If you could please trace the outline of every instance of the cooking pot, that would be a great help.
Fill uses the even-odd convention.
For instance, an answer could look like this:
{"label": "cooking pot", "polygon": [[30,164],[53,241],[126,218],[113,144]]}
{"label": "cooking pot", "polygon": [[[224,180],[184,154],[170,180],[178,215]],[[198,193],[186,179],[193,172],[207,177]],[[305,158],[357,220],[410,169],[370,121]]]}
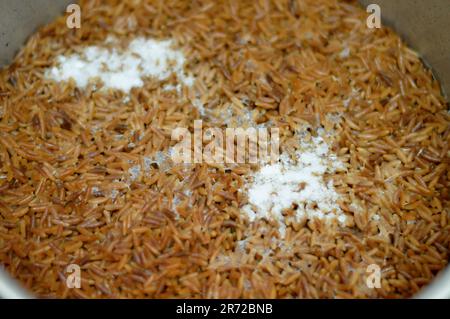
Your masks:
{"label": "cooking pot", "polygon": [[[425,62],[433,71],[434,76],[440,81],[444,95],[448,98],[450,93],[450,34],[447,30],[450,26],[450,5],[448,0],[360,0],[361,5],[366,8],[371,4],[379,5],[383,22],[396,30],[410,46],[417,50]],[[62,0],[0,0],[0,67],[10,62],[19,49],[38,26],[49,22],[64,11],[69,4],[76,1]],[[422,289],[415,297],[420,298],[450,298],[450,266],[438,274],[431,283]],[[32,298],[31,294],[24,289],[4,271],[0,268],[0,298]]]}

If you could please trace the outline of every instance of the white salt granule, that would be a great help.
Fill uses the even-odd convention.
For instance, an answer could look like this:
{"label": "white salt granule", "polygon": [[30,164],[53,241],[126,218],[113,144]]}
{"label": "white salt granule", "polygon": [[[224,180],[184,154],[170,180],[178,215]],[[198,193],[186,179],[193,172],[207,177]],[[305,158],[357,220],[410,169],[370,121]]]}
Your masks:
{"label": "white salt granule", "polygon": [[144,165],[144,169],[146,172],[150,170],[152,166],[152,165],[154,162],[150,157],[144,156],[143,159]]}
{"label": "white salt granule", "polygon": [[125,105],[126,104],[130,102],[130,100],[131,100],[129,95],[128,95],[124,97],[122,101]]}
{"label": "white salt granule", "polygon": [[341,59],[348,58],[350,55],[350,49],[349,47],[345,47],[340,53],[339,55]]}
{"label": "white salt granule", "polygon": [[166,171],[172,167],[171,157],[172,158],[174,153],[174,149],[170,146],[166,152],[157,151],[153,156],[144,156],[143,159],[144,168],[145,172],[147,172],[151,170],[154,164],[158,168],[164,171]]}
{"label": "white salt granule", "polygon": [[351,97],[348,98],[343,101],[343,103],[344,107],[348,108],[352,99]]}
{"label": "white salt granule", "polygon": [[204,105],[201,100],[197,98],[192,101],[192,103],[197,109],[202,117],[206,116],[205,115],[205,110]]}
{"label": "white salt granule", "polygon": [[131,166],[128,170],[129,175],[130,173],[130,179],[133,181],[137,179],[140,176],[141,172],[141,167],[140,165],[136,165],[132,167]]}
{"label": "white salt granule", "polygon": [[370,218],[375,221],[379,221],[380,219],[380,215],[376,214],[375,214]]}
{"label": "white salt granule", "polygon": [[250,221],[263,218],[268,220],[275,219],[280,223],[280,235],[284,235],[286,227],[282,213],[285,209],[294,207],[296,220],[316,218],[325,219],[336,218],[342,224],[346,222],[346,217],[337,203],[340,195],[335,191],[331,180],[327,184],[324,180],[324,174],[334,172],[341,164],[336,164],[337,158],[330,153],[328,145],[321,136],[311,138],[311,142],[301,142],[301,151],[297,151],[293,160],[285,154],[281,155],[278,163],[263,166],[260,170],[253,175],[253,181],[248,184],[248,193],[249,205],[243,206],[243,211],[248,217]]}
{"label": "white salt granule", "polygon": [[[193,77],[184,73],[183,68],[185,62],[185,58],[182,52],[172,48],[173,43],[169,40],[161,41],[139,37],[131,41],[125,50],[121,50],[114,48],[110,49],[98,46],[91,46],[84,48],[81,54],[75,54],[68,56],[61,56],[57,57],[57,61],[58,65],[48,70],[46,74],[48,78],[58,81],[68,81],[71,77],[76,83],[78,87],[85,88],[91,80],[98,78],[104,83],[104,87],[121,90],[127,93],[134,87],[140,87],[144,85],[142,77],[152,77],[159,80],[163,80],[169,78],[172,73],[176,74],[178,81],[187,86],[191,86],[194,81]],[[111,43],[110,39],[105,43]]]}
{"label": "white salt granule", "polygon": [[100,196],[102,195],[102,191],[98,188],[100,187],[93,186],[95,187],[92,187],[91,192],[92,190],[92,194],[94,194],[96,196]]}
{"label": "white salt granule", "polygon": [[237,246],[237,249],[241,251],[245,251],[247,245],[247,241],[246,239],[242,239],[242,240],[236,242]]}
{"label": "white salt granule", "polygon": [[113,200],[115,200],[118,195],[119,195],[119,191],[115,189],[113,189],[112,188],[111,193],[110,195]]}

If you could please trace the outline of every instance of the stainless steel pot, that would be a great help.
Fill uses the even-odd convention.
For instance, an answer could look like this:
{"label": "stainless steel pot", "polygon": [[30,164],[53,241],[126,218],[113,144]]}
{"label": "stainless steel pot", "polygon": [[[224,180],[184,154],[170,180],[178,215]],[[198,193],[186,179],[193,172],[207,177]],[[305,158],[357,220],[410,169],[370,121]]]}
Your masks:
{"label": "stainless steel pot", "polygon": [[[372,3],[380,5],[383,22],[391,26],[414,48],[420,53],[426,62],[432,67],[434,74],[442,85],[443,92],[449,98],[450,90],[450,34],[447,30],[450,26],[450,7],[449,0],[363,0],[359,0],[364,7]],[[9,63],[18,49],[22,46],[26,39],[38,26],[48,22],[64,11],[67,5],[76,1],[64,0],[0,0],[0,66]],[[418,298],[450,298],[450,266],[439,274],[431,283],[414,297]],[[32,295],[25,290],[4,271],[0,268],[0,298],[32,298]]]}

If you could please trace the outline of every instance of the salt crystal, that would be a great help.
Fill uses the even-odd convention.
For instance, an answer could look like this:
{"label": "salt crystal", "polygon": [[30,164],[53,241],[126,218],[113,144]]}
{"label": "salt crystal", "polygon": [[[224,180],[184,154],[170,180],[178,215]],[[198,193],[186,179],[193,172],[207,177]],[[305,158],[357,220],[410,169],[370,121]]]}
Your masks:
{"label": "salt crystal", "polygon": [[343,225],[347,219],[337,203],[339,196],[334,189],[332,181],[325,183],[323,174],[334,172],[337,165],[333,162],[338,162],[337,158],[330,153],[328,145],[321,136],[312,138],[309,142],[301,142],[301,150],[296,153],[296,161],[292,161],[286,154],[282,154],[278,163],[262,166],[258,172],[253,175],[253,181],[247,184],[249,204],[244,206],[242,210],[247,216],[250,221],[263,218],[269,220],[278,220],[280,236],[284,236],[286,229],[282,212],[296,204],[295,214],[298,221],[303,218],[336,219]]}
{"label": "salt crystal", "polygon": [[125,105],[126,104],[130,102],[130,100],[131,100],[129,95],[128,95],[124,97],[122,101]]}
{"label": "salt crystal", "polygon": [[248,290],[252,289],[252,285],[250,281],[247,279],[245,279],[244,282],[243,287],[244,285],[244,289],[248,291]]}
{"label": "salt crystal", "polygon": [[113,200],[115,200],[119,193],[119,191],[115,189],[114,189],[112,190],[111,191],[111,195],[110,195]]}
{"label": "salt crystal", "polygon": [[98,187],[94,186],[93,188],[92,186],[91,192],[92,190],[92,194],[96,195],[94,196],[98,196],[102,195],[102,193],[100,189]]}
{"label": "salt crystal", "polygon": [[[134,87],[140,87],[144,86],[143,77],[152,77],[158,80],[164,80],[170,77],[171,73],[176,73],[178,81],[187,86],[192,86],[194,79],[191,75],[186,75],[183,70],[185,58],[182,52],[172,48],[173,44],[171,40],[161,41],[140,37],[131,41],[125,50],[120,50],[115,48],[109,49],[99,46],[91,46],[85,47],[81,54],[75,54],[68,56],[58,56],[56,60],[58,65],[50,69],[46,72],[46,76],[51,79],[58,81],[68,81],[71,77],[76,83],[78,87],[85,88],[93,78],[100,78],[106,88],[116,89],[121,90],[127,93]],[[110,43],[112,39],[107,39],[106,43]],[[124,103],[129,102],[125,98]]]}
{"label": "salt crystal", "polygon": [[339,53],[340,58],[348,58],[350,55],[350,49],[349,47],[345,47],[340,53],[340,55]]}
{"label": "salt crystal", "polygon": [[370,218],[375,221],[379,221],[380,219],[380,215],[376,214],[375,214]]}
{"label": "salt crystal", "polygon": [[136,165],[130,168],[129,168],[128,172],[130,175],[130,179],[133,181],[137,179],[140,175],[141,171],[141,167],[140,165]]}
{"label": "salt crystal", "polygon": [[152,165],[155,162],[150,158],[145,156],[143,159],[144,163],[144,169],[145,171],[149,171],[150,170]]}
{"label": "salt crystal", "polygon": [[202,117],[205,116],[205,109],[203,104],[201,100],[199,99],[194,99],[192,102],[194,106],[195,107],[196,107]]}

